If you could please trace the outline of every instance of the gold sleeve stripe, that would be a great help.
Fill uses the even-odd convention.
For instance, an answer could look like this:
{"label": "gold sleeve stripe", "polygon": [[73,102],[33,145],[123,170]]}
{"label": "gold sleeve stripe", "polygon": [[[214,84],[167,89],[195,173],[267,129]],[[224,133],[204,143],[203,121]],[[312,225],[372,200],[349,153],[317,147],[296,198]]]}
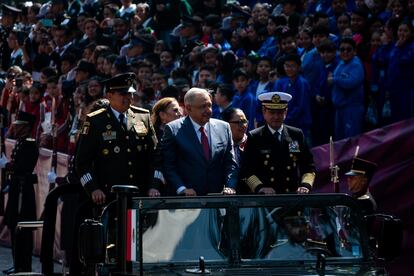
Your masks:
{"label": "gold sleeve stripe", "polygon": [[300,182],[305,183],[307,183],[311,185],[312,187],[315,179],[315,173],[305,173],[302,177],[302,181]]}
{"label": "gold sleeve stripe", "polygon": [[255,192],[256,187],[262,184],[263,184],[257,176],[253,175],[249,177],[250,178],[245,179],[246,184],[248,185],[252,192]]}

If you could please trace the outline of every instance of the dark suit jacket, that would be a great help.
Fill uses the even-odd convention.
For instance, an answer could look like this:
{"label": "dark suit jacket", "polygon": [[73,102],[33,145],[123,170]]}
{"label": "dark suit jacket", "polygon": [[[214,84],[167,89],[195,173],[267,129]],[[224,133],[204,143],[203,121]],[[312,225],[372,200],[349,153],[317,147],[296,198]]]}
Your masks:
{"label": "dark suit jacket", "polygon": [[276,137],[272,135],[267,125],[266,125],[249,132],[242,160],[240,173],[241,179],[248,187],[251,192],[257,192],[261,186],[272,187],[278,193],[286,193],[295,192],[299,186],[304,186],[310,189],[312,188],[313,180],[315,169],[312,156],[304,140],[304,136],[301,130],[290,126],[284,125],[280,142],[278,142]]}
{"label": "dark suit jacket", "polygon": [[197,195],[205,195],[208,193],[218,193],[222,191],[225,186],[228,187],[236,188],[237,178],[237,167],[233,151],[231,133],[228,123],[214,119],[210,119],[211,159],[209,161],[205,158],[202,147],[189,117],[185,117],[171,122],[166,126],[161,144],[163,159],[163,173],[166,181],[170,187],[170,192],[173,196],[179,187],[193,188],[197,193]]}

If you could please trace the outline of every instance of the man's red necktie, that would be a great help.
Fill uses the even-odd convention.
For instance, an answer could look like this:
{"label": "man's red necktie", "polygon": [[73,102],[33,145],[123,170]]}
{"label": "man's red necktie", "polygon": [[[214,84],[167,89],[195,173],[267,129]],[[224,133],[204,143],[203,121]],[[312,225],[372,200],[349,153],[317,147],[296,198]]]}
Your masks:
{"label": "man's red necktie", "polygon": [[205,156],[208,162],[210,159],[210,149],[208,140],[204,127],[200,127],[201,137],[201,143],[204,153]]}

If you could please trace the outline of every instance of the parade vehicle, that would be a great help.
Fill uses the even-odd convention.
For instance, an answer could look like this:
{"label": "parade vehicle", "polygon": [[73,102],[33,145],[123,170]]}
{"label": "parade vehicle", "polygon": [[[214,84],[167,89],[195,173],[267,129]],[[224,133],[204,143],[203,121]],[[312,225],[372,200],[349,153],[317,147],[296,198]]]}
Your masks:
{"label": "parade vehicle", "polygon": [[[132,196],[134,187],[122,186],[114,186],[113,190],[117,193],[117,200],[108,206],[101,218],[102,222],[90,220],[81,225],[80,234],[80,251],[82,260],[91,275],[167,275],[192,275],[196,274],[227,275],[346,275],[354,274],[363,275],[388,275],[384,265],[399,254],[402,236],[401,221],[391,216],[380,214],[364,216],[356,199],[344,194],[319,194],[301,195],[293,194],[270,196],[209,196],[185,198],[181,197],[141,198]],[[111,218],[109,209],[117,209],[116,219]]]}

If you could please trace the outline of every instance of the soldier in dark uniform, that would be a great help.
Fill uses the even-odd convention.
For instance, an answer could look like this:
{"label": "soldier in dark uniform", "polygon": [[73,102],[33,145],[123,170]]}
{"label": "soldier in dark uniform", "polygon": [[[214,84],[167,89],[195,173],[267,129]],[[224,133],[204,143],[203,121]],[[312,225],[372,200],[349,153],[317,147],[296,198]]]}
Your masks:
{"label": "soldier in dark uniform", "polygon": [[200,17],[196,16],[192,16],[184,15],[181,21],[181,24],[176,27],[172,33],[175,38],[180,40],[178,41],[173,41],[173,48],[177,53],[181,48],[181,56],[184,58],[192,51],[194,47],[203,45],[203,42],[200,41],[201,25],[203,21]]}
{"label": "soldier in dark uniform", "polygon": [[361,206],[363,213],[368,214],[373,214],[377,207],[376,203],[374,199],[368,190],[368,187],[370,182],[377,167],[377,164],[360,158],[355,157],[352,162],[351,170],[345,174],[347,177],[348,190],[352,193],[350,194],[357,199]]}
{"label": "soldier in dark uniform", "polygon": [[136,76],[132,73],[126,73],[115,77],[105,82],[106,93],[110,104],[108,108],[102,108],[87,115],[87,119],[84,123],[80,135],[75,164],[82,185],[91,196],[94,203],[99,205],[109,201],[111,186],[116,185],[132,185],[138,187],[141,195],[146,195],[148,186],[152,181],[153,174],[152,161],[154,149],[157,141],[153,127],[150,120],[150,115],[148,111],[131,105],[133,88],[131,88]]}
{"label": "soldier in dark uniform", "polygon": [[[31,230],[22,231],[17,239],[15,230],[18,222],[23,221],[32,221],[37,219],[36,213],[35,194],[33,184],[37,183],[37,177],[33,172],[37,162],[39,151],[35,140],[30,137],[32,128],[35,122],[35,116],[22,111],[18,113],[16,121],[12,124],[13,137],[17,137],[17,142],[13,149],[11,156],[11,161],[6,163],[1,162],[0,167],[5,166],[10,178],[10,187],[5,216],[5,222],[10,230],[12,246],[14,258],[15,272],[27,271],[31,271],[31,258],[33,246],[33,238]],[[15,252],[19,252],[18,256]]]}
{"label": "soldier in dark uniform", "polygon": [[[138,187],[141,196],[147,195],[148,189],[152,182],[154,173],[153,166],[153,155],[157,140],[150,118],[149,111],[131,105],[134,90],[132,86],[136,78],[132,72],[115,76],[105,82],[106,95],[110,105],[88,114],[80,133],[75,160],[75,165],[81,184],[89,195],[96,206],[111,202],[114,197],[110,192],[113,185],[130,185]],[[97,209],[86,201],[79,209],[75,223],[75,231],[83,220],[94,215],[92,209]],[[81,275],[82,266],[77,255],[77,244],[74,244],[70,266],[70,275]],[[108,235],[111,240],[114,233],[110,232]],[[77,232],[73,240],[77,241]],[[109,231],[114,230],[109,226]]]}
{"label": "soldier in dark uniform", "polygon": [[280,208],[275,211],[272,215],[277,224],[277,230],[276,241],[271,245],[268,253],[264,259],[302,260],[307,259],[315,259],[318,252],[324,252],[329,256],[333,255],[328,248],[326,243],[322,241],[317,241],[310,238],[310,232],[311,228],[308,214],[305,214],[305,209],[301,208],[297,209],[297,208],[292,209]]}
{"label": "soldier in dark uniform", "polygon": [[[346,173],[347,179],[348,189],[352,196],[357,199],[360,206],[360,209],[363,215],[371,215],[375,212],[377,205],[374,199],[368,190],[369,182],[370,182],[377,167],[377,164],[354,156],[350,171]],[[352,227],[353,221],[349,208],[342,207],[337,207],[336,210],[337,216],[338,234],[341,240],[343,247],[340,251],[343,255],[353,254],[352,245],[359,243],[358,238],[359,236],[354,227]],[[366,225],[368,233],[370,236],[374,222],[372,217],[366,217]]]}
{"label": "soldier in dark uniform", "polygon": [[8,47],[7,38],[10,32],[13,28],[16,21],[17,17],[21,10],[11,6],[5,4],[1,4],[2,12],[1,22],[0,27],[0,61],[1,61],[0,65],[2,70],[5,71],[9,68],[10,61],[10,57],[12,50]]}
{"label": "soldier in dark uniform", "polygon": [[309,150],[306,144],[303,132],[299,129],[286,125],[283,123],[287,113],[287,105],[291,98],[290,94],[279,92],[270,92],[259,95],[259,99],[262,103],[263,107],[263,114],[266,124],[263,126],[254,130],[249,133],[242,161],[240,173],[242,184],[245,184],[252,193],[276,194],[291,193],[308,193],[312,188],[315,176],[315,168],[312,155]]}

